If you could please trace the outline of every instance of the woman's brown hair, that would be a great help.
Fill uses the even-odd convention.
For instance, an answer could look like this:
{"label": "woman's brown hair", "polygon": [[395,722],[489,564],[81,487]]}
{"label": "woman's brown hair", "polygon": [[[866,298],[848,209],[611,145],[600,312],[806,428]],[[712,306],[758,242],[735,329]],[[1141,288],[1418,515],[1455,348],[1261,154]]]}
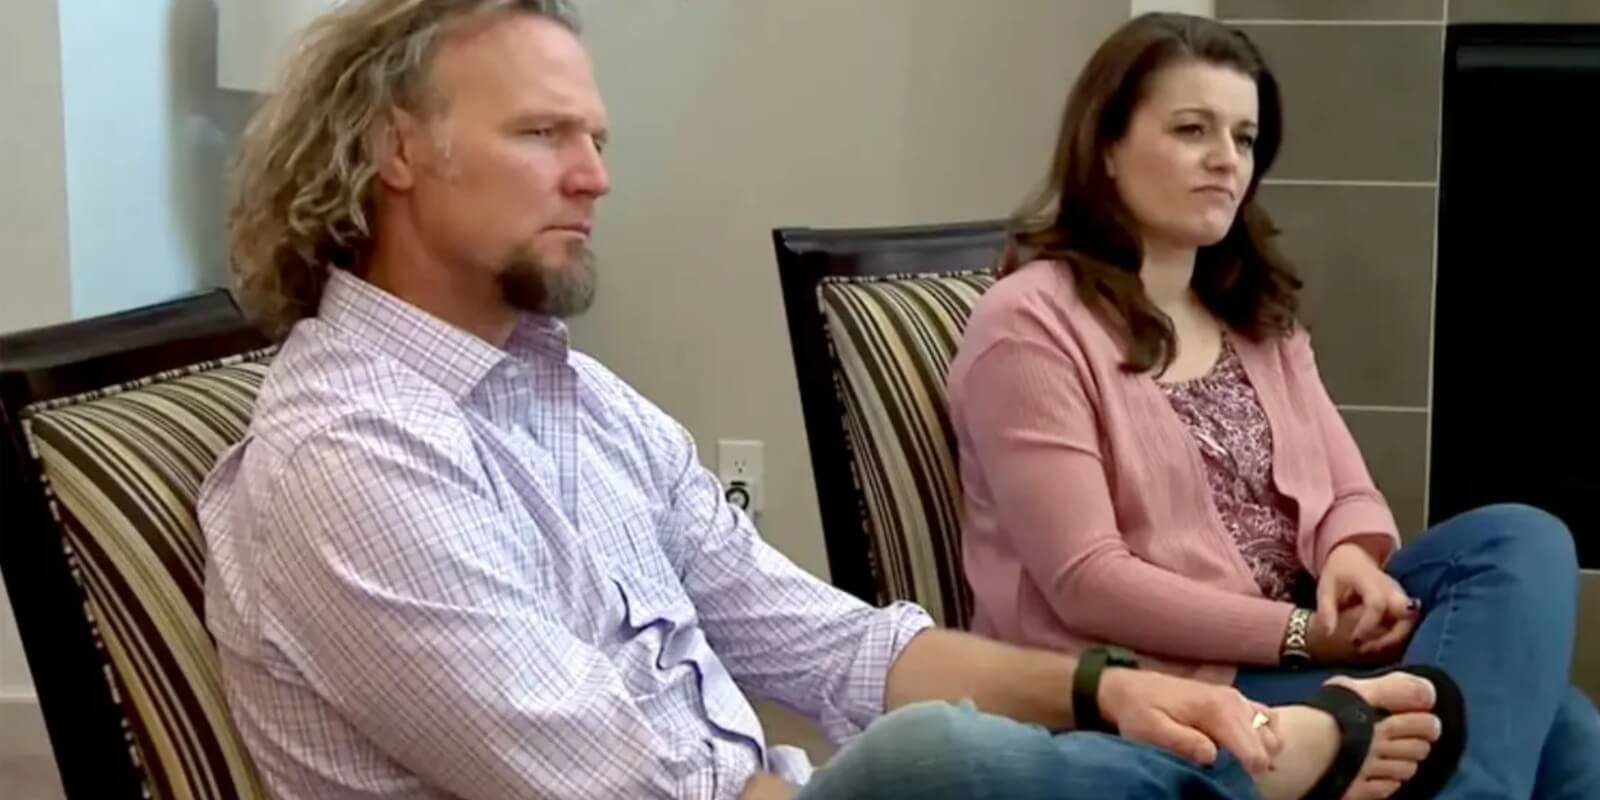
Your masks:
{"label": "woman's brown hair", "polygon": [[1134,372],[1165,371],[1177,353],[1172,321],[1149,300],[1138,277],[1143,257],[1138,227],[1106,171],[1104,153],[1123,137],[1151,76],[1164,67],[1190,60],[1234,68],[1253,79],[1258,89],[1259,132],[1254,147],[1255,170],[1232,226],[1221,241],[1198,250],[1192,286],[1202,303],[1232,329],[1254,340],[1290,332],[1295,324],[1300,280],[1272,242],[1278,230],[1254,200],[1261,179],[1273,163],[1281,142],[1282,116],[1278,85],[1255,45],[1241,32],[1207,18],[1161,13],[1143,15],[1124,25],[1096,50],[1068,96],[1052,166],[1042,188],[1011,218],[1011,235],[999,271],[1003,277],[1028,260],[1043,259],[1069,263],[1078,294],[1124,338],[1125,369]]}

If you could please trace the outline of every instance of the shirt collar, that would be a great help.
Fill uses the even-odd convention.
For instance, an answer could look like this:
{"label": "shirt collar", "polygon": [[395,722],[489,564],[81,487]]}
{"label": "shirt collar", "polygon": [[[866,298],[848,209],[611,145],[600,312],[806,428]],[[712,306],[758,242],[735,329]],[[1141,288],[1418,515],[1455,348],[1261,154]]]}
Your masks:
{"label": "shirt collar", "polygon": [[445,389],[456,399],[463,399],[499,366],[507,361],[568,363],[570,340],[566,325],[554,318],[528,314],[520,315],[504,350],[340,269],[330,268],[330,277],[319,306],[318,319],[362,343],[393,358]]}

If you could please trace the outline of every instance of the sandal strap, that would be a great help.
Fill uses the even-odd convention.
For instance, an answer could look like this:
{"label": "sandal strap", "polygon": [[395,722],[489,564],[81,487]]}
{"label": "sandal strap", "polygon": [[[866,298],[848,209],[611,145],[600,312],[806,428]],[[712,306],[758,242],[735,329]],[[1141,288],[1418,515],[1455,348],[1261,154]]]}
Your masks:
{"label": "sandal strap", "polygon": [[1423,800],[1434,797],[1443,790],[1455,773],[1463,755],[1467,738],[1467,722],[1464,696],[1459,687],[1447,673],[1435,667],[1423,665],[1406,665],[1393,670],[1409,673],[1429,681],[1434,686],[1436,699],[1432,712],[1441,722],[1441,737],[1433,744],[1427,757],[1419,764],[1417,773],[1400,787],[1390,800]]}
{"label": "sandal strap", "polygon": [[1375,720],[1374,710],[1358,693],[1337,685],[1326,685],[1303,704],[1329,713],[1335,720],[1340,732],[1339,746],[1332,763],[1318,781],[1305,796],[1303,800],[1340,800],[1358,776],[1370,749],[1374,732]]}

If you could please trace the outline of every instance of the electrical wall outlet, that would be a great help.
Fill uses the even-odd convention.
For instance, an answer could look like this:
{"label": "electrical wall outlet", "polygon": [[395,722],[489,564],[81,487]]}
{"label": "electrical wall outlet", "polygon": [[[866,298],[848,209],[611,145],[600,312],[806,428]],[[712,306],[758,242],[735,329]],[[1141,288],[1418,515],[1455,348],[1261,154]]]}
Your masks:
{"label": "electrical wall outlet", "polygon": [[764,503],[764,441],[724,439],[718,442],[718,474],[728,500],[744,509],[753,518],[762,510]]}

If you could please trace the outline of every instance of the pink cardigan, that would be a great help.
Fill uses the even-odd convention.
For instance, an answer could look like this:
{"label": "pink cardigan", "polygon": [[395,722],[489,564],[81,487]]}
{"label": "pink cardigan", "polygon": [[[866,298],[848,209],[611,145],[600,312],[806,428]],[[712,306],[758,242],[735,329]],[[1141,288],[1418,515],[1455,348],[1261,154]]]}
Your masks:
{"label": "pink cardigan", "polygon": [[[1123,373],[1121,346],[1077,296],[1065,266],[1035,261],[997,283],[978,303],[948,377],[950,410],[959,448],[965,570],[975,596],[975,630],[1005,641],[1075,652],[1095,642],[1130,646],[1152,668],[1213,682],[1232,683],[1236,664],[1276,664],[1291,605],[1264,598],[1211,501],[1202,456],[1151,375]],[[1359,451],[1319,379],[1307,333],[1255,343],[1235,336],[1236,348],[1272,428],[1275,485],[1298,506],[1298,555],[1314,575],[1333,546],[1352,536],[1379,533],[1388,553],[1399,545],[1393,516],[1369,477]]]}

